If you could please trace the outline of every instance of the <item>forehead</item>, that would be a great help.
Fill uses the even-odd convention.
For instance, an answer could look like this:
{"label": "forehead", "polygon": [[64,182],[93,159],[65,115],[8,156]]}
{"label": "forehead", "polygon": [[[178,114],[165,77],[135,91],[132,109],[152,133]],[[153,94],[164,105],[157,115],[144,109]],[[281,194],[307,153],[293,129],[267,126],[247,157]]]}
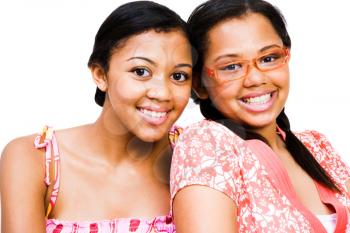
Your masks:
{"label": "forehead", "polygon": [[166,32],[157,32],[154,30],[150,30],[137,35],[132,36],[125,41],[121,47],[117,48],[114,52],[118,57],[131,56],[144,56],[157,58],[155,57],[160,56],[179,56],[180,53],[182,57],[184,55],[191,57],[190,50],[190,45],[187,38],[182,31],[178,30],[174,30]]}
{"label": "forehead", "polygon": [[250,13],[239,18],[234,18],[228,19],[216,25],[209,31],[208,36],[209,41],[207,55],[211,55],[219,53],[247,53],[258,50],[266,46],[273,44],[278,44],[282,46],[283,44],[281,39],[273,27],[270,21],[263,15],[255,13]]}

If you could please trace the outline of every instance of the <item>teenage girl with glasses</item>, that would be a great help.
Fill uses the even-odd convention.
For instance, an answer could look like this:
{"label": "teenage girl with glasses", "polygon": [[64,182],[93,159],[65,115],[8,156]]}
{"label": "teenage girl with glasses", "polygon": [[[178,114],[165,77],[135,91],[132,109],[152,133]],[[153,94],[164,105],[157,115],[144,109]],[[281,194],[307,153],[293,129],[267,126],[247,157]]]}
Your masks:
{"label": "teenage girl with glasses", "polygon": [[286,28],[284,19],[276,7],[262,0],[209,0],[195,9],[188,21],[191,34],[190,38],[198,53],[198,61],[194,67],[193,86],[202,113],[206,119],[185,129],[180,136],[174,151],[171,175],[171,190],[173,201],[173,215],[178,233],[193,233],[272,232],[350,232],[349,221],[350,200],[348,194],[350,170],[336,153],[327,139],[317,131],[292,132],[288,119],[284,111],[289,89],[289,73],[288,62],[291,56],[291,41]]}

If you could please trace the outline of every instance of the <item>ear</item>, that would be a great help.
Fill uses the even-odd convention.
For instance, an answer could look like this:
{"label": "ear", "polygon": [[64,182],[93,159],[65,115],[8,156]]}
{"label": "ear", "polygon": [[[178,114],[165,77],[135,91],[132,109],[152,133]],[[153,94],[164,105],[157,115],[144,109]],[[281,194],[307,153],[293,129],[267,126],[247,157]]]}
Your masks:
{"label": "ear", "polygon": [[92,74],[93,79],[98,88],[99,89],[104,92],[106,92],[108,85],[107,80],[107,76],[105,71],[100,65],[96,64],[92,64],[90,67],[90,70]]}
{"label": "ear", "polygon": [[202,80],[201,79],[201,75],[197,75],[199,74],[195,75],[194,74],[192,85],[192,89],[195,94],[196,94],[199,99],[208,99],[209,97],[209,96],[206,89],[203,84]]}

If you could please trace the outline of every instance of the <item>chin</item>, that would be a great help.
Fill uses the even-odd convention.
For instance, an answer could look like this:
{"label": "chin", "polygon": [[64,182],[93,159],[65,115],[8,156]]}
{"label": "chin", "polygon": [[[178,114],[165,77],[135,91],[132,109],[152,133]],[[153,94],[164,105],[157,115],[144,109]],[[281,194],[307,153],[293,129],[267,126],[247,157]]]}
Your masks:
{"label": "chin", "polygon": [[164,135],[163,137],[151,136],[147,136],[145,137],[140,137],[139,139],[143,141],[143,142],[150,143],[154,143],[161,140],[162,138],[163,140]]}
{"label": "chin", "polygon": [[277,121],[275,117],[270,117],[270,116],[268,117],[262,117],[252,118],[244,122],[248,125],[253,128],[263,128]]}
{"label": "chin", "polygon": [[152,142],[156,142],[168,136],[167,133],[159,129],[157,130],[153,130],[149,132],[142,132],[138,135],[136,136],[142,141],[151,143]]}

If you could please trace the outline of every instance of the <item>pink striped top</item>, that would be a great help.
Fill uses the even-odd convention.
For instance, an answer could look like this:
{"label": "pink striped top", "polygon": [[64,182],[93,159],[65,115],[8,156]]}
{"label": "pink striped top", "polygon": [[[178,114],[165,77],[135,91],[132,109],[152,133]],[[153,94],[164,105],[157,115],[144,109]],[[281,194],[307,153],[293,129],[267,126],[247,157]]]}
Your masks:
{"label": "pink striped top", "polygon": [[[176,233],[172,218],[170,214],[166,216],[160,216],[153,218],[121,218],[109,220],[75,222],[76,221],[63,221],[55,219],[47,219],[46,224],[46,232],[49,233],[126,233],[130,232],[139,233]],[[53,182],[53,190],[50,198],[50,202],[45,216],[49,216],[56,202],[59,191],[60,174],[59,173],[59,159],[60,161],[59,151],[54,131],[51,127],[45,126],[41,134],[36,137],[34,144],[36,148],[45,148],[45,169],[46,167],[44,183],[48,186]],[[49,171],[51,162],[54,162],[54,180],[50,182],[50,176]]]}

